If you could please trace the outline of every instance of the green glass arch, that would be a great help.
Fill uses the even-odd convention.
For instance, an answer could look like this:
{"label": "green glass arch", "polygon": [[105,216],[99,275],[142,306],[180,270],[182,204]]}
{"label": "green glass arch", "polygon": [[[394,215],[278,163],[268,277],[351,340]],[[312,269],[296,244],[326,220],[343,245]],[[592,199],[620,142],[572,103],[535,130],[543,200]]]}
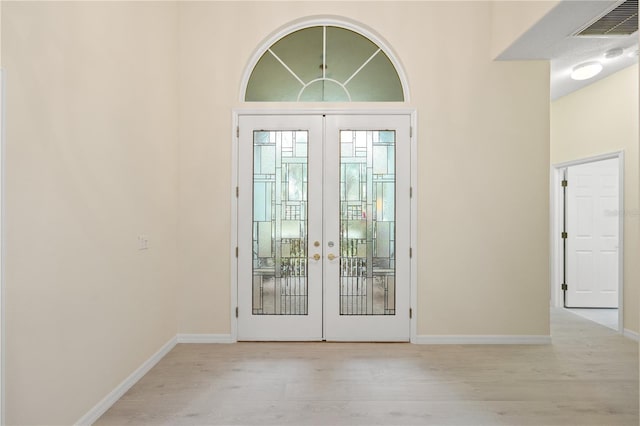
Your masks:
{"label": "green glass arch", "polygon": [[279,39],[265,51],[254,66],[247,83],[244,100],[250,102],[350,102],[354,101],[381,102],[404,102],[404,90],[398,72],[390,59],[378,45],[363,35],[349,29],[330,25],[317,25],[297,30]]}

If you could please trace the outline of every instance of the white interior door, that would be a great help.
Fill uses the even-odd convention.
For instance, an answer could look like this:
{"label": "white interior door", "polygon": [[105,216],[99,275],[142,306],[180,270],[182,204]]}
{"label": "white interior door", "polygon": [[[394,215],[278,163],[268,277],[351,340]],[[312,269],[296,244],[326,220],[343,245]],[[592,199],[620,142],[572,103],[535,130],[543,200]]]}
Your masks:
{"label": "white interior door", "polygon": [[567,234],[567,255],[566,259],[567,291],[566,305],[570,307],[599,307],[618,308],[619,222],[619,172],[618,159],[610,159],[568,167],[567,172],[567,210],[566,214]]}
{"label": "white interior door", "polygon": [[409,116],[298,115],[266,116],[242,115],[239,120],[238,263],[238,340],[408,341],[410,334],[409,310],[410,300],[409,254],[410,226]]}

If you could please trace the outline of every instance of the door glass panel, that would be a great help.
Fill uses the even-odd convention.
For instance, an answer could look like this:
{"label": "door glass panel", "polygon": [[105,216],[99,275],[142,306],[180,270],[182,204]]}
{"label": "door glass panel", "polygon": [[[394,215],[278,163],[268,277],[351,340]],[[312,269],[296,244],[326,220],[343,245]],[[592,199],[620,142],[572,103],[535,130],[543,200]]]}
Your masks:
{"label": "door glass panel", "polygon": [[307,154],[308,131],[254,131],[253,137],[253,240],[252,261],[253,265],[252,296],[252,315],[308,315],[307,263],[307,185],[308,181]]}
{"label": "door glass panel", "polygon": [[395,315],[395,131],[360,131],[342,130],[340,136],[340,315]]}

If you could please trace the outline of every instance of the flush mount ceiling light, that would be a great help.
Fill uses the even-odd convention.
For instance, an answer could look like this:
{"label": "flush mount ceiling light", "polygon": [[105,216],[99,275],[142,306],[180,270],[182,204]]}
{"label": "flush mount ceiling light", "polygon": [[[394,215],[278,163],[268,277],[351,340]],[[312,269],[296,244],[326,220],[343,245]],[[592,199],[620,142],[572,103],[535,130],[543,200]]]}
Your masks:
{"label": "flush mount ceiling light", "polygon": [[612,48],[614,49],[610,49],[605,52],[605,58],[608,59],[614,59],[623,55],[624,51],[622,48]]}
{"label": "flush mount ceiling light", "polygon": [[589,79],[600,73],[603,69],[603,65],[599,62],[595,61],[591,61],[580,64],[574,67],[570,77],[574,80],[584,80]]}

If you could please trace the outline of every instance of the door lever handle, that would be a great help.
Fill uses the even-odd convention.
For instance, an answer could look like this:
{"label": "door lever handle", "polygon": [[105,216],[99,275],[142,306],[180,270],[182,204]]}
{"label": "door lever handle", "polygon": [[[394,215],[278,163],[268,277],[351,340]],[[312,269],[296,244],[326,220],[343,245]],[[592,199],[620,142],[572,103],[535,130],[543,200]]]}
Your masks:
{"label": "door lever handle", "polygon": [[331,253],[327,255],[327,258],[331,261],[332,261],[337,258],[339,257],[337,256],[336,256],[332,253]]}

